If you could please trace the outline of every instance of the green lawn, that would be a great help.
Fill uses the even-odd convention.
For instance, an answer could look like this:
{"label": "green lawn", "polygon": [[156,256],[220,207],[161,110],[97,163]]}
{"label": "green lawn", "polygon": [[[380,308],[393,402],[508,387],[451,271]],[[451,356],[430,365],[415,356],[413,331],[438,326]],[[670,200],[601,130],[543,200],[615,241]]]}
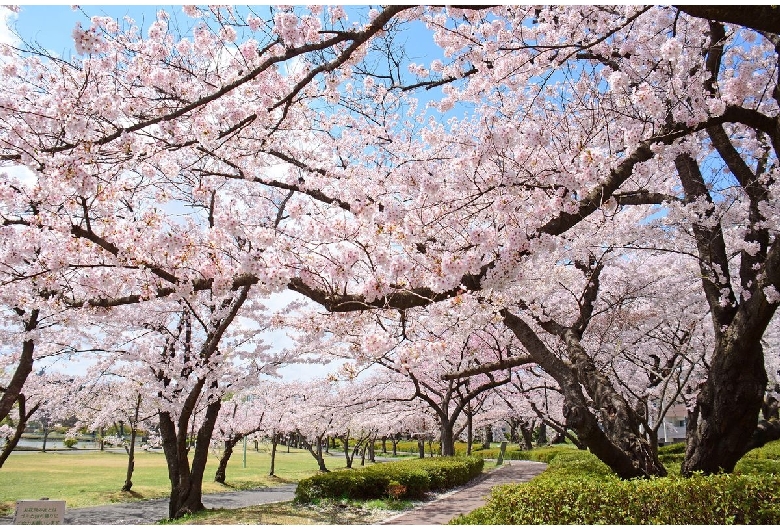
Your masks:
{"label": "green lawn", "polygon": [[[170,491],[164,454],[140,452],[136,455],[133,492],[125,493],[120,491],[125,479],[127,456],[123,453],[88,451],[59,451],[46,453],[34,452],[14,452],[0,471],[0,513],[11,514],[16,500],[48,498],[66,501],[68,507],[83,507],[154,498],[167,497]],[[280,447],[277,453],[275,467],[276,477],[269,477],[270,455],[267,451],[256,452],[250,447],[247,452],[247,467],[243,468],[243,452],[240,445],[232,457],[227,470],[227,486],[212,482],[218,460],[217,456],[210,455],[203,487],[204,493],[212,493],[269,486],[298,481],[317,472],[317,463],[307,451],[292,449],[288,454],[286,447]],[[342,468],[346,465],[343,457],[326,456],[326,465],[332,470]]]}

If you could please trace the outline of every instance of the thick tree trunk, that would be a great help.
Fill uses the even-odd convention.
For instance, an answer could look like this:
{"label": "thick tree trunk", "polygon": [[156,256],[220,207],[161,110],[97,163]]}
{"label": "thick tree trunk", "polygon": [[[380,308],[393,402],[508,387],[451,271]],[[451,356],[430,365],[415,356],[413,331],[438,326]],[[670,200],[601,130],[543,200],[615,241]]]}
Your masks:
{"label": "thick tree trunk", "polygon": [[[520,340],[537,363],[557,381],[565,399],[563,411],[567,426],[574,430],[578,439],[619,476],[624,479],[653,476],[665,476],[666,472],[656,453],[652,452],[650,445],[639,431],[640,422],[634,410],[614,388],[608,378],[600,372],[580,344],[579,337],[572,329],[563,328],[557,333],[566,343],[570,363],[564,363],[553,354],[524,321],[505,309],[502,313],[505,324]],[[596,416],[590,408],[590,402],[600,415]],[[587,391],[590,399],[585,398],[583,390]]]}
{"label": "thick tree trunk", "polygon": [[763,349],[760,343],[760,336],[755,340],[730,340],[733,335],[727,332],[720,342],[713,357],[707,379],[700,391],[697,401],[698,421],[689,432],[685,459],[681,468],[684,475],[700,472],[707,474],[723,472],[732,472],[736,463],[749,449],[750,438],[757,426],[767,380],[764,364]]}
{"label": "thick tree trunk", "polygon": [[491,444],[493,440],[492,426],[489,425],[484,428],[484,436],[482,445],[482,449],[490,449]]}
{"label": "thick tree trunk", "polygon": [[388,451],[387,450],[387,436],[383,436],[381,439],[382,445],[382,453],[386,455]]}
{"label": "thick tree trunk", "polygon": [[241,436],[235,437],[236,436],[228,438],[225,442],[225,447],[221,457],[215,474],[214,481],[225,485],[226,477],[226,469],[235,447],[242,437]]}
{"label": "thick tree trunk", "polygon": [[647,440],[639,430],[641,422],[636,413],[630,405],[613,387],[608,378],[597,369],[589,356],[585,353],[573,332],[569,331],[565,334],[568,350],[576,368],[576,378],[587,390],[600,414],[598,420],[582,400],[580,387],[574,388],[573,381],[562,387],[566,398],[564,412],[567,422],[591,451],[607,464],[622,478],[631,478],[643,476],[666,476],[666,471]]}
{"label": "thick tree trunk", "polygon": [[271,439],[272,446],[271,450],[270,463],[270,469],[269,476],[275,476],[275,464],[276,452],[280,434],[273,433]]}
{"label": "thick tree trunk", "polygon": [[442,420],[440,429],[441,437],[441,456],[455,456],[454,431],[454,427],[447,420]]}
{"label": "thick tree trunk", "polygon": [[510,430],[509,437],[509,443],[518,443],[518,436],[517,432],[518,428],[518,421],[514,418],[510,418],[509,423]]}
{"label": "thick tree trunk", "polygon": [[418,444],[418,450],[420,460],[425,458],[425,450],[424,439],[421,435],[417,440]]}
{"label": "thick tree trunk", "polygon": [[525,450],[531,450],[533,447],[533,424],[522,422],[518,425],[522,436],[523,444]]}
{"label": "thick tree trunk", "polygon": [[748,443],[747,448],[748,451],[762,446],[769,442],[780,439],[780,413],[778,410],[778,400],[772,396],[767,396],[762,407],[762,412],[764,419],[759,422]]}
{"label": "thick tree trunk", "polygon": [[539,428],[537,443],[538,446],[548,445],[547,430],[547,424],[543,422],[542,423]]}
{"label": "thick tree trunk", "polygon": [[398,441],[397,439],[394,435],[391,440],[392,448],[392,455],[393,457],[397,457],[397,449]]}
{"label": "thick tree trunk", "polygon": [[196,387],[190,394],[191,398],[185,406],[188,411],[179,418],[178,429],[167,412],[159,413],[161,432],[171,486],[171,494],[169,504],[169,518],[176,519],[188,514],[195,513],[204,509],[202,501],[202,484],[208,457],[209,445],[218,414],[221,407],[221,401],[217,400],[207,406],[203,424],[197,432],[195,447],[192,463],[190,466],[188,455],[189,451],[188,438],[189,416],[193,411],[192,407],[201,389]]}
{"label": "thick tree trunk", "polygon": [[[780,239],[771,244],[761,207],[767,192],[765,185],[739,155],[721,128],[713,127],[707,130],[713,144],[738,180],[749,200],[749,223],[746,229],[745,240],[758,245],[756,252],[741,252],[740,278],[744,292],[738,300],[729,275],[729,255],[715,204],[695,158],[685,153],[678,154],[675,163],[685,194],[685,202],[708,207],[692,223],[700,265],[702,288],[708,303],[717,342],[709,366],[706,380],[701,386],[696,405],[698,415],[696,423],[689,427],[686,455],[682,467],[682,474],[730,472],[747,450],[749,441],[758,424],[758,417],[767,383],[761,339],[778,306],[766,299],[765,287],[780,285]],[[717,43],[711,46],[708,67],[711,71],[717,71],[722,47]],[[722,25],[711,25],[711,32],[723,34]]]}

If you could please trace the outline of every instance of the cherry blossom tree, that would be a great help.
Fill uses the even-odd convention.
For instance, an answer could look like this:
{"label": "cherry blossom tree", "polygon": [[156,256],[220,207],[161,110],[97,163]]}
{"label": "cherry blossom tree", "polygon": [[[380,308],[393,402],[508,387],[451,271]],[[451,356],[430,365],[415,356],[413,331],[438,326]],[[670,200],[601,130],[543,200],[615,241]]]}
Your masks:
{"label": "cherry blossom tree", "polygon": [[[8,186],[2,193],[4,235],[30,234],[10,256],[34,267],[8,280],[43,297],[71,307],[107,307],[210,290],[232,302],[289,288],[335,312],[386,311],[403,321],[420,306],[457,312],[462,305],[485,304],[485,318],[497,315],[536,364],[556,380],[565,398],[565,417],[580,439],[624,478],[662,473],[651,447],[635,428],[642,420],[610,376],[602,372],[587,337],[597,307],[604,248],[679,252],[701,269],[696,284],[708,307],[712,340],[706,373],[699,387],[684,472],[730,470],[747,448],[747,434],[755,428],[767,381],[761,339],[780,302],[780,243],[777,238],[777,14],[767,9],[660,7],[421,7],[389,6],[350,27],[343,8],[277,9],[266,21],[225,8],[185,10],[198,20],[189,39],[171,33],[168,14],[161,12],[143,39],[136,29],[99,16],[73,32],[79,57],[70,62],[4,48],[0,160],[33,173],[33,187]],[[441,53],[423,64],[410,63],[398,41],[421,20]],[[566,309],[549,316],[523,294],[551,291],[539,272],[549,270],[571,290]],[[611,420],[603,433],[589,403]],[[52,245],[26,244],[50,237]]]}

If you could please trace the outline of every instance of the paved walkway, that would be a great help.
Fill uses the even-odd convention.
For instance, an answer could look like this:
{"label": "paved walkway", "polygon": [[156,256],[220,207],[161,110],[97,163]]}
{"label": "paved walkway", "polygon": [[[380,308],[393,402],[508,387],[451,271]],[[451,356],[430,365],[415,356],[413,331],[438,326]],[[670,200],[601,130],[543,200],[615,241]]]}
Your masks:
{"label": "paved walkway", "polygon": [[[168,517],[168,498],[129,503],[121,503],[85,508],[66,508],[64,523],[70,525],[130,525],[153,524],[160,520]],[[293,500],[296,484],[291,484],[269,488],[202,495],[205,508],[236,508]],[[0,525],[8,525],[12,524],[13,517],[0,517]]]}
{"label": "paved walkway", "polygon": [[453,518],[470,512],[484,505],[492,487],[500,484],[526,482],[542,472],[548,466],[543,463],[528,461],[505,461],[505,465],[488,473],[484,478],[480,478],[474,483],[431,502],[426,503],[416,509],[394,517],[384,522],[385,525],[440,525],[447,524]]}
{"label": "paved walkway", "polygon": [[[402,525],[432,525],[445,524],[458,515],[467,513],[485,504],[485,500],[493,486],[506,483],[525,482],[542,472],[546,468],[546,464],[527,461],[507,461],[503,466],[490,472],[464,487],[388,520],[381,524]],[[153,524],[168,516],[168,498],[130,503],[121,503],[85,508],[66,508],[64,523],[70,525],[130,525]],[[290,484],[271,488],[220,493],[203,495],[203,502],[206,508],[237,508],[293,500],[296,484]],[[0,517],[0,525],[12,525],[12,517]]]}

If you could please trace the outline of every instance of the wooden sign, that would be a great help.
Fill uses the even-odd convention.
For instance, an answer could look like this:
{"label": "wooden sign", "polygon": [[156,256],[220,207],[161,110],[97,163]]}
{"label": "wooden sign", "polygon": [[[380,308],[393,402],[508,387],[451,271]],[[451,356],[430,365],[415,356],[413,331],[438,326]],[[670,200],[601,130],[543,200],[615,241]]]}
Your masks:
{"label": "wooden sign", "polygon": [[21,500],[16,502],[16,508],[13,521],[13,525],[60,525],[64,524],[65,507],[66,502],[63,500]]}

